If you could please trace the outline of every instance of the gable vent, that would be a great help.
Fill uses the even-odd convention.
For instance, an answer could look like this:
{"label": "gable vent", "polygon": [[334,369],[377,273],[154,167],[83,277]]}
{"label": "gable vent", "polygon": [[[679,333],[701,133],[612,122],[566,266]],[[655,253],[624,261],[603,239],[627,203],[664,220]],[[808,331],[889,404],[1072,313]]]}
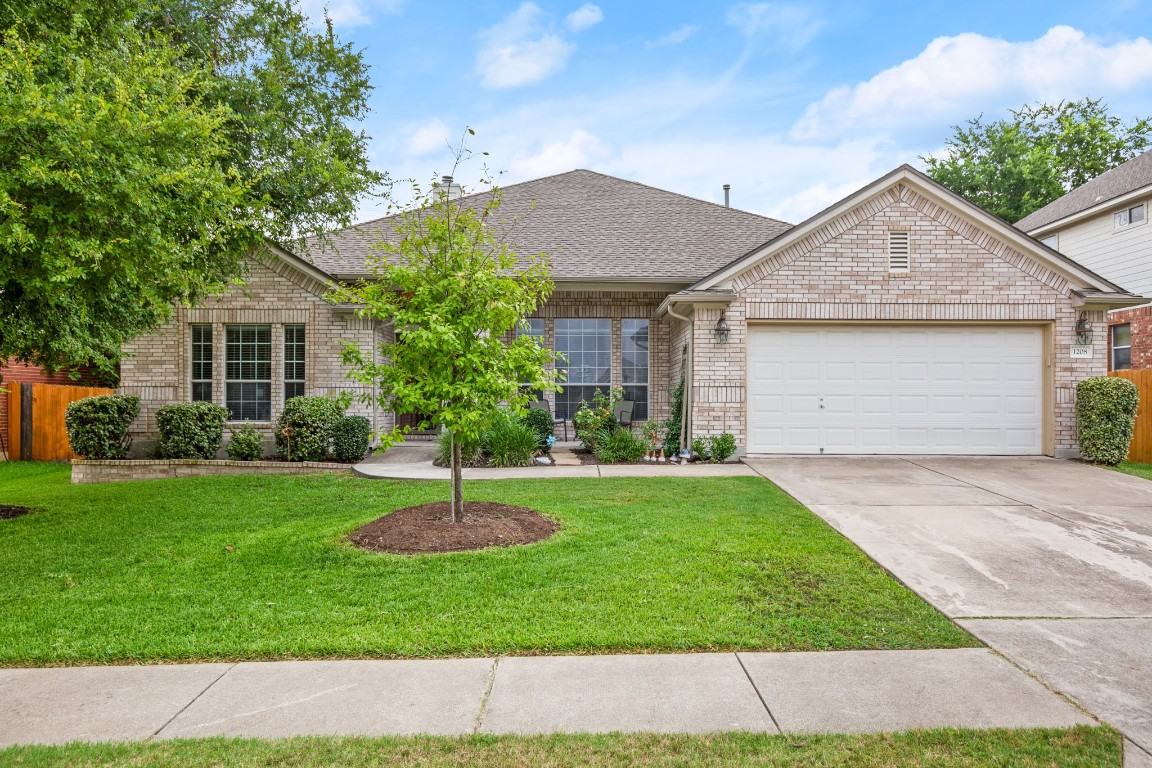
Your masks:
{"label": "gable vent", "polygon": [[908,232],[892,231],[889,234],[888,262],[889,266],[889,272],[896,273],[906,273],[910,271],[910,248]]}

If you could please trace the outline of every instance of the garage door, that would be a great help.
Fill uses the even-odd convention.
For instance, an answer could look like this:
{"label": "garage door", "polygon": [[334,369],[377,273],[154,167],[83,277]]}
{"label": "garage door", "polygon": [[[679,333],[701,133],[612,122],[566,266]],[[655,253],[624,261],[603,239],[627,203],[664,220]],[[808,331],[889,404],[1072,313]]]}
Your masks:
{"label": "garage door", "polygon": [[749,453],[900,454],[1038,454],[1042,452],[1043,415],[1043,349],[1041,328],[857,326],[750,326],[748,341],[749,381]]}

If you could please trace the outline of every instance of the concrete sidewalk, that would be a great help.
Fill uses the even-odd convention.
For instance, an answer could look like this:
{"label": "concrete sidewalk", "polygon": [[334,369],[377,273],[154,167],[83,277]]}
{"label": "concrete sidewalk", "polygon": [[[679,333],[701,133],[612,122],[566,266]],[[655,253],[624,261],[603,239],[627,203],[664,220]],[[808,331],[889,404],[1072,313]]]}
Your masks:
{"label": "concrete sidewalk", "polygon": [[944,726],[981,728],[1067,726],[1095,721],[993,652],[985,649],[954,650],[477,658],[436,660],[329,661],[26,669],[0,669],[0,745],[227,736],[370,735],[646,731],[651,732],[757,731],[774,733],[891,731]]}
{"label": "concrete sidewalk", "polygon": [[[618,477],[701,477],[756,476],[757,472],[742,463],[718,464],[696,463],[685,465],[653,464],[552,466],[540,466],[505,468],[466,468],[461,471],[464,480],[538,479]],[[450,480],[449,468],[434,466],[431,461],[406,463],[386,463],[366,462],[353,466],[353,472],[362,477],[377,479],[427,480]]]}

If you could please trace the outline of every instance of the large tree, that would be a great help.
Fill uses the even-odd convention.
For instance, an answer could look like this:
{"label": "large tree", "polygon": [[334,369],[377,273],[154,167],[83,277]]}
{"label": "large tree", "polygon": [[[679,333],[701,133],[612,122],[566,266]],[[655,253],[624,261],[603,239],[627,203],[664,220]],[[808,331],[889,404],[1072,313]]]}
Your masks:
{"label": "large tree", "polygon": [[946,149],[938,156],[923,156],[929,176],[1007,222],[1015,222],[1090,180],[1145,151],[1152,142],[1152,122],[1147,117],[1128,121],[1111,114],[1101,100],[1086,98],[1080,101],[1062,101],[1056,104],[1026,105],[1010,112],[1012,118],[986,122],[979,116],[953,128],[953,135],[946,140]]}
{"label": "large tree", "polygon": [[[349,343],[343,356],[354,380],[373,385],[380,406],[392,412],[421,414],[420,428],[443,428],[452,435],[452,521],[461,522],[463,514],[461,462],[461,444],[478,442],[492,412],[503,404],[521,410],[527,402],[526,389],[555,389],[556,371],[548,366],[553,354],[531,337],[514,333],[521,322],[549,297],[553,287],[546,258],[539,254],[520,259],[503,240],[497,214],[500,203],[499,189],[493,189],[480,203],[464,207],[450,197],[448,190],[434,185],[432,191],[397,219],[397,242],[382,244],[369,265],[374,278],[334,290],[333,299],[361,306],[360,316],[386,322],[394,338],[370,351]],[[403,439],[404,429],[380,436],[385,447]]]}
{"label": "large tree", "polygon": [[243,276],[245,259],[269,240],[282,241],[350,222],[358,199],[379,189],[387,179],[368,167],[365,134],[354,125],[365,116],[369,85],[362,55],[339,42],[330,27],[314,30],[291,0],[166,0],[78,0],[71,2],[0,3],[0,317],[0,360],[12,357],[52,369],[82,364],[112,367],[124,342],[162,323],[176,302],[193,302]]}

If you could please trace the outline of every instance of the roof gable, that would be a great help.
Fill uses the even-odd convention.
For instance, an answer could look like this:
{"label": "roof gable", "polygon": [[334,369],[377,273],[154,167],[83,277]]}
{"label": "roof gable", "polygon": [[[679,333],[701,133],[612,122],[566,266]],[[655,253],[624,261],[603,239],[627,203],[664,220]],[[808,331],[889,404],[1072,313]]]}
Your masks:
{"label": "roof gable", "polygon": [[1100,175],[1019,221],[1014,225],[1020,230],[1031,233],[1074,216],[1088,212],[1126,195],[1145,189],[1152,190],[1152,151],[1148,151]]}
{"label": "roof gable", "polygon": [[[785,222],[587,170],[576,170],[501,188],[502,202],[497,214],[498,226],[514,251],[525,255],[543,253],[550,256],[554,280],[565,281],[630,281],[690,283],[790,228]],[[368,274],[367,262],[379,242],[397,242],[395,215],[357,225],[331,234],[327,245],[314,238],[307,241],[309,261],[326,272],[339,277],[358,277]],[[459,198],[462,206],[484,206],[492,194],[487,192]]]}
{"label": "roof gable", "polygon": [[838,235],[862,219],[884,208],[903,193],[898,188],[905,187],[923,198],[922,205],[935,206],[934,217],[968,237],[990,249],[1000,250],[1002,257],[1016,261],[1018,267],[1037,277],[1041,268],[1059,277],[1074,289],[1114,293],[1123,291],[1117,286],[993,216],[910,166],[904,165],[893,171],[693,285],[691,289],[700,290],[750,282],[757,272],[764,273],[777,269],[790,258]]}

